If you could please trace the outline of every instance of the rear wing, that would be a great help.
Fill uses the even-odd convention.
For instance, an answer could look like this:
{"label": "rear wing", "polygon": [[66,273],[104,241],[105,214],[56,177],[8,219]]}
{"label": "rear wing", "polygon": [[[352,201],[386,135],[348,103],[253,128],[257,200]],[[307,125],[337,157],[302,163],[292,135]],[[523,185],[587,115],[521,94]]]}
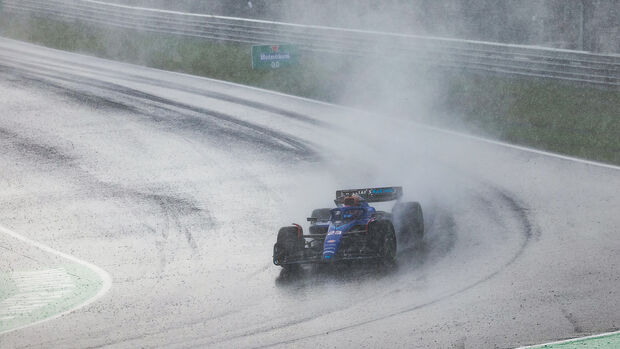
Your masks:
{"label": "rear wing", "polygon": [[336,205],[340,205],[344,203],[344,198],[355,194],[360,196],[363,199],[368,202],[383,202],[388,201],[399,200],[402,196],[403,192],[402,187],[398,186],[399,187],[391,187],[371,188],[359,189],[337,190],[336,193],[336,199],[335,201]]}

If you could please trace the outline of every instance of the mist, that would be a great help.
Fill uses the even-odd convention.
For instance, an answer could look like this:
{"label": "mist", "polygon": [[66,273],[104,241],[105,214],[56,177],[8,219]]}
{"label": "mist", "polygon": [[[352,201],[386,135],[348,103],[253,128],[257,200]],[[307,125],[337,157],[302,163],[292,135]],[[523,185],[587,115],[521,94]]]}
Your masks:
{"label": "mist", "polygon": [[[34,41],[75,24],[77,28],[53,47],[78,51],[86,56],[3,39],[0,87],[7,112],[0,114],[0,157],[6,165],[1,179],[10,189],[9,205],[0,205],[3,219],[62,250],[79,255],[109,272],[114,281],[111,291],[98,303],[36,328],[33,336],[12,335],[5,337],[9,346],[118,346],[199,347],[315,346],[318,337],[323,345],[361,347],[406,346],[435,347],[512,347],[540,340],[609,329],[618,319],[620,305],[610,295],[617,287],[617,228],[617,175],[596,164],[469,138],[464,133],[545,149],[545,134],[561,151],[588,138],[615,149],[587,132],[616,134],[618,93],[612,88],[463,67],[442,62],[447,50],[424,56],[401,52],[393,43],[371,41],[365,53],[344,55],[302,49],[299,66],[263,71],[251,70],[248,44],[149,31],[147,27],[118,28],[32,16],[41,26],[22,25],[22,35]],[[124,4],[182,11],[423,36],[457,38],[600,52],[619,52],[617,1],[407,1],[300,0],[186,1],[116,0]],[[396,266],[338,265],[325,273],[309,267],[293,274],[272,264],[273,247],[280,227],[296,222],[307,228],[305,219],[314,208],[333,207],[336,189],[403,186],[405,200],[422,204],[426,229],[422,240],[399,245]],[[390,213],[394,202],[370,204]],[[11,255],[17,265],[30,256]]]}
{"label": "mist", "polygon": [[264,0],[204,1],[186,0],[173,2],[157,0],[116,0],[111,2],[190,12],[273,20],[287,22],[433,36],[549,47],[607,53],[620,53],[620,44],[617,39],[620,34],[620,8],[615,0],[584,1],[580,0],[528,0],[515,2],[484,0],[455,0],[443,1],[421,0],[358,1],[354,0],[323,0],[310,2],[301,0]]}

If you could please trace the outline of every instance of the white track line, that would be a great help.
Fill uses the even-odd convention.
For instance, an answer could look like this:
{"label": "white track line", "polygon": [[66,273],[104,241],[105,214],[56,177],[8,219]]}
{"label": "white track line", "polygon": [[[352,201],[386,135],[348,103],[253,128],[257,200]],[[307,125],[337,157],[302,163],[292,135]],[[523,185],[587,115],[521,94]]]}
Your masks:
{"label": "white track line", "polygon": [[[585,164],[615,170],[620,170],[620,166],[593,161],[540,150],[528,147],[516,145],[473,135],[441,128],[413,121],[408,121],[421,128],[433,131],[457,136],[500,146],[537,154]],[[276,91],[267,90],[259,87],[249,86],[231,82],[219,80],[177,72],[167,72],[176,75],[186,77],[190,77],[231,86],[239,87],[264,93],[298,100],[319,105],[327,106],[362,114],[374,114],[347,106],[326,102],[288,94]],[[162,72],[163,70],[147,67],[141,67],[150,70]],[[405,121],[395,117],[389,117],[396,120]]]}
{"label": "white track line", "polygon": [[577,341],[591,339],[595,339],[610,336],[620,334],[620,331],[613,331],[615,332],[610,332],[594,335],[564,340],[540,344],[528,346],[523,346],[516,349],[519,349],[536,348],[547,345],[554,345],[568,343]]}
{"label": "white track line", "polygon": [[444,37],[418,35],[409,33],[402,33],[379,31],[351,28],[336,27],[285,22],[236,17],[197,13],[185,12],[127,5],[94,0],[81,0],[84,2],[119,8],[157,13],[179,15],[195,17],[221,19],[267,24],[272,24],[291,27],[328,30],[342,32],[376,34],[393,37],[410,38],[451,42],[477,44],[491,46],[514,47],[514,48],[537,49],[543,51],[576,53],[591,56],[611,56],[615,57],[620,55],[613,53],[607,54],[603,54],[584,51],[555,48],[533,45],[507,44],[509,43],[489,42],[476,40],[460,39]]}
{"label": "white track line", "polygon": [[[433,131],[470,139],[486,143],[537,154],[599,167],[615,170],[620,170],[620,166],[598,162],[560,154],[512,144],[473,135],[432,126],[414,121],[408,121],[418,127]],[[350,107],[303,97],[246,85],[220,80],[178,72],[171,72],[149,67],[141,67],[149,70],[172,73],[170,74],[186,77],[196,78],[202,80],[243,88],[268,94],[289,98],[323,106],[327,106],[361,114],[367,114],[376,115],[376,113],[371,113]],[[390,118],[401,121],[407,121],[392,116]]]}
{"label": "white track line", "polygon": [[[536,154],[560,159],[584,164],[614,170],[620,170],[620,166],[602,163],[535,149],[511,144],[459,132],[444,129],[415,122],[411,122],[420,127],[437,132],[453,135],[486,143]],[[103,287],[97,295],[84,303],[77,306],[67,311],[49,318],[25,326],[0,333],[1,334],[27,327],[62,316],[75,310],[91,303],[103,296],[111,288],[111,278],[109,274],[100,268],[89,263],[78,259],[74,257],[54,250],[44,245],[38,243],[0,226],[0,231],[20,240],[31,244],[51,253],[56,254],[70,260],[88,267],[97,273],[103,279]],[[177,72],[172,72],[154,68],[140,66],[126,63],[122,65],[133,67],[139,67],[145,70],[149,71],[165,72],[169,74],[217,83],[257,91],[267,94],[280,96],[307,102],[319,105],[327,106],[360,113],[369,114],[363,111],[341,105],[325,102],[265,89],[231,82]],[[591,337],[604,336],[618,332],[612,332],[593,336]],[[93,59],[91,56],[75,53],[71,54],[78,56],[83,56]],[[26,44],[26,46],[39,48],[41,47],[33,44]],[[64,51],[53,49],[48,49],[52,51],[67,53]],[[2,39],[6,41],[14,41],[16,40]]]}
{"label": "white track line", "polygon": [[426,125],[422,124],[417,124],[421,127],[430,130],[447,134],[453,135],[500,146],[520,150],[526,152],[533,153],[546,156],[580,163],[593,166],[601,167],[614,170],[620,170],[620,166],[593,161],[575,157],[563,155],[555,153],[512,144],[463,133]]}
{"label": "white track line", "polygon": [[94,296],[66,311],[59,313],[38,321],[15,328],[0,332],[0,335],[26,328],[32,326],[61,317],[88,305],[103,297],[111,288],[112,280],[111,276],[104,270],[97,266],[62,252],[55,250],[50,247],[25,237],[7,228],[0,226],[0,232],[12,237],[23,242],[38,248],[43,251],[53,254],[77,264],[81,265],[91,270],[98,275],[102,282],[102,286],[98,293]]}
{"label": "white track line", "polygon": [[[350,107],[288,94],[280,92],[252,86],[200,76],[179,72],[168,71],[160,69],[115,61],[105,59],[78,53],[70,52],[71,55],[79,56],[91,59],[113,62],[117,64],[149,71],[174,75],[182,77],[206,81],[213,83],[241,88],[254,91],[306,102],[313,104],[320,105],[362,114],[367,114],[376,115],[376,113],[371,113]],[[413,121],[408,121],[421,128],[433,131],[465,138],[531,153],[604,168],[615,170],[620,170],[620,166],[593,161],[540,150],[528,147],[516,145],[456,131],[449,130]],[[40,50],[41,46],[10,39],[3,38],[0,40],[12,42]],[[68,52],[50,48],[44,48],[47,50],[66,54]],[[400,118],[390,117],[394,119],[404,121]],[[91,0],[84,0],[91,2],[98,2]]]}

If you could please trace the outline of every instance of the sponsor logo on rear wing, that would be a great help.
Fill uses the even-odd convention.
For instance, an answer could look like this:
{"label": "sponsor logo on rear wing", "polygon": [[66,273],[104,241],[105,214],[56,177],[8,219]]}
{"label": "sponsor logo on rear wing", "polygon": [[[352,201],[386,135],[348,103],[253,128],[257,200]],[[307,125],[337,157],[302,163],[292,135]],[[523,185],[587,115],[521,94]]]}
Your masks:
{"label": "sponsor logo on rear wing", "polygon": [[345,197],[354,195],[354,194],[358,195],[366,201],[369,202],[380,202],[397,200],[402,197],[402,187],[391,187],[369,188],[359,189],[337,190],[336,193],[336,204],[343,204]]}

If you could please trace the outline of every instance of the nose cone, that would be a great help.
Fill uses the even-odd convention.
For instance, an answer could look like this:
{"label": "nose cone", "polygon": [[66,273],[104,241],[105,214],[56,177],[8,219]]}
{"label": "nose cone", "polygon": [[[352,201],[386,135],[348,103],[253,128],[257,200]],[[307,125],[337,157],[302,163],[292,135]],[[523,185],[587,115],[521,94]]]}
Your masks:
{"label": "nose cone", "polygon": [[337,253],[342,233],[341,231],[329,231],[324,242],[323,255],[323,261],[332,261]]}

